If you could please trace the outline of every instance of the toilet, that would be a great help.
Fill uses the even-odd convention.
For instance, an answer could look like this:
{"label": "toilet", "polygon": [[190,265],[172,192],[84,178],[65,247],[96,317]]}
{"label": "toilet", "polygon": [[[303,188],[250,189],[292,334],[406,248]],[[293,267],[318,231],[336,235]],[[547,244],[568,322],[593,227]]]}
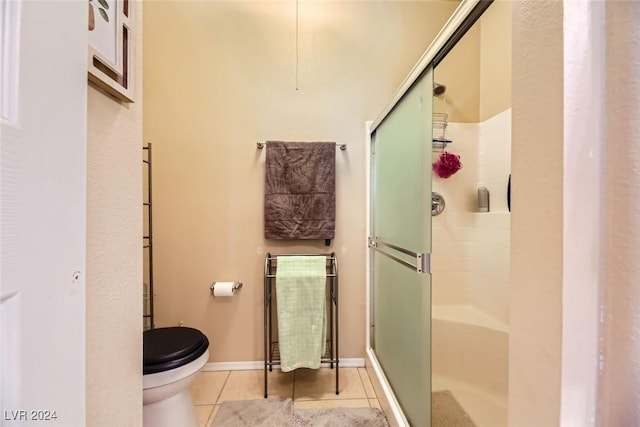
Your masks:
{"label": "toilet", "polygon": [[143,427],[197,427],[190,391],[190,387],[196,376],[208,361],[209,354],[208,350],[209,342],[206,336],[199,330],[187,327],[168,327],[143,331]]}

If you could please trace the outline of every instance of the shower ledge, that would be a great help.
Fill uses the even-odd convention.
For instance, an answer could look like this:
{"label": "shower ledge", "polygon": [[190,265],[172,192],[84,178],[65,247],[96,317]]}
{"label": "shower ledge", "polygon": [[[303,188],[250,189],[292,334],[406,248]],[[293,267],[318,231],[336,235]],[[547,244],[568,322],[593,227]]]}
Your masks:
{"label": "shower ledge", "polygon": [[452,322],[462,323],[480,326],[503,332],[508,333],[508,326],[499,320],[490,316],[484,312],[470,305],[434,305],[432,307],[432,318]]}

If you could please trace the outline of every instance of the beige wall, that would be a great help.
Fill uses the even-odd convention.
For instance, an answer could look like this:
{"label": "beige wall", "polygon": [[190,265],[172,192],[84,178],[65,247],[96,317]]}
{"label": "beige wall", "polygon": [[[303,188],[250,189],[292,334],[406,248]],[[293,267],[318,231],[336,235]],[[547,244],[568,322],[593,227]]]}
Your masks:
{"label": "beige wall", "polygon": [[[509,425],[515,427],[558,426],[560,413],[560,371],[562,348],[563,198],[563,8],[561,1],[528,1],[513,3],[513,95],[512,124],[512,173],[511,256],[509,379]],[[539,89],[542,81],[544,90]]]}
{"label": "beige wall", "polygon": [[[295,91],[295,8],[292,2],[145,2],[145,140],[154,143],[154,242],[157,326],[176,325],[180,322],[201,329],[212,341],[211,362],[263,360],[263,266],[265,253],[336,251],[340,262],[340,341],[341,358],[363,357],[365,342],[365,121],[375,119],[457,4],[453,2],[300,2],[299,90]],[[347,151],[336,151],[337,177],[337,218],[336,237],[329,249],[321,243],[299,243],[266,241],[263,236],[263,181],[265,152],[256,149],[255,141],[268,139],[301,140],[332,140],[349,143]],[[242,280],[246,286],[232,299],[212,299],[208,286],[215,281]]]}
{"label": "beige wall", "polygon": [[481,40],[480,21],[477,21],[473,26],[437,66],[434,71],[434,81],[447,86],[444,96],[434,97],[434,112],[447,113],[449,122],[468,123],[476,123],[480,121],[480,66]]}
{"label": "beige wall", "polygon": [[86,330],[87,426],[114,426],[112,425],[139,427],[142,423],[142,209],[141,153],[142,141],[142,9],[138,6],[136,25],[136,103],[122,104],[90,85],[88,92],[87,211],[87,273],[86,308],[87,326]]}
{"label": "beige wall", "polygon": [[[616,426],[637,425],[640,418],[639,356],[638,259],[640,221],[638,205],[638,156],[636,137],[640,131],[640,87],[638,78],[640,66],[637,19],[640,4],[633,2],[585,3],[582,10],[573,3],[529,1],[514,3],[513,157],[514,199],[513,222],[513,283],[511,320],[509,425],[515,427],[573,425],[597,425]],[[592,269],[594,249],[587,251],[582,247],[598,235],[602,238],[602,258],[596,267],[596,289],[592,281],[582,283],[562,282],[563,268],[569,278],[575,277],[580,264]],[[583,336],[562,336],[563,308],[565,325],[576,327],[572,314],[582,316],[582,327],[601,327],[596,342],[585,341]],[[588,220],[567,216],[564,228],[561,219],[563,208],[575,209],[581,193],[587,198],[581,207],[595,207],[602,215],[586,214]],[[563,22],[565,33],[577,28],[582,31],[582,43],[567,44],[563,53]],[[589,97],[576,97],[580,82],[594,100],[587,109],[575,102]],[[567,364],[561,368],[574,374],[582,368],[585,379],[561,375],[560,360],[564,355]],[[596,140],[585,143],[576,129],[589,129]],[[582,223],[587,231],[582,236],[576,233],[575,222]],[[591,313],[594,292],[601,304]],[[584,180],[601,185],[585,190]],[[597,380],[597,398],[590,396]],[[566,297],[578,295],[577,286],[583,289],[578,299]],[[584,181],[577,183],[576,175],[581,172]],[[568,230],[572,239],[562,242]],[[573,34],[568,40],[581,42]],[[595,352],[598,356],[595,364],[591,358]],[[560,389],[563,395],[561,419]],[[563,148],[572,155],[563,157]],[[572,174],[565,177],[563,190],[563,172]],[[563,243],[566,258],[562,259]]]}
{"label": "beige wall", "polygon": [[449,113],[449,122],[477,123],[487,120],[511,107],[511,0],[497,0],[492,3],[479,19],[435,69],[434,80],[447,86],[445,95],[434,99],[435,112]]}
{"label": "beige wall", "polygon": [[511,17],[512,9],[512,0],[495,0],[480,18],[480,78],[479,121],[484,121],[506,110],[511,108],[512,68],[512,21]]}
{"label": "beige wall", "polygon": [[638,24],[640,13],[640,2],[606,2],[606,44],[601,48],[607,52],[601,67],[606,70],[606,78],[601,84],[607,89],[602,111],[604,146],[604,181],[603,196],[604,236],[603,240],[604,252],[602,279],[604,283],[601,356],[604,361],[601,369],[598,424],[611,426],[640,424],[640,313],[638,302],[640,298],[640,266],[638,259],[640,252],[640,178],[638,140],[640,133],[640,31]]}

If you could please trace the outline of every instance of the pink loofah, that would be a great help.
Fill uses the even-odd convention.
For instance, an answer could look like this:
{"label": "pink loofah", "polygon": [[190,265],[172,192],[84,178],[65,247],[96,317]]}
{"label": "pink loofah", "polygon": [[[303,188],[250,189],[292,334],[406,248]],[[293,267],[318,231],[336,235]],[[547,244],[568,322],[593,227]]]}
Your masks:
{"label": "pink loofah", "polygon": [[455,155],[447,152],[443,152],[440,156],[433,164],[433,170],[436,174],[438,176],[442,178],[448,178],[457,172],[462,166],[459,155]]}

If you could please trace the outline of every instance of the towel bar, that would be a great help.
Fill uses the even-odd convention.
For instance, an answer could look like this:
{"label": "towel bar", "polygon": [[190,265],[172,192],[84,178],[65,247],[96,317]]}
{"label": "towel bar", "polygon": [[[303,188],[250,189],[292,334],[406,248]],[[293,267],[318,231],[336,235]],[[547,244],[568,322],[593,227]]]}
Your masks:
{"label": "towel bar", "polygon": [[[258,149],[262,149],[265,147],[266,143],[266,141],[258,141],[257,143],[257,147]],[[339,144],[341,143],[336,143],[336,146],[340,148],[340,150],[346,150],[347,146],[347,144],[345,143]]]}

